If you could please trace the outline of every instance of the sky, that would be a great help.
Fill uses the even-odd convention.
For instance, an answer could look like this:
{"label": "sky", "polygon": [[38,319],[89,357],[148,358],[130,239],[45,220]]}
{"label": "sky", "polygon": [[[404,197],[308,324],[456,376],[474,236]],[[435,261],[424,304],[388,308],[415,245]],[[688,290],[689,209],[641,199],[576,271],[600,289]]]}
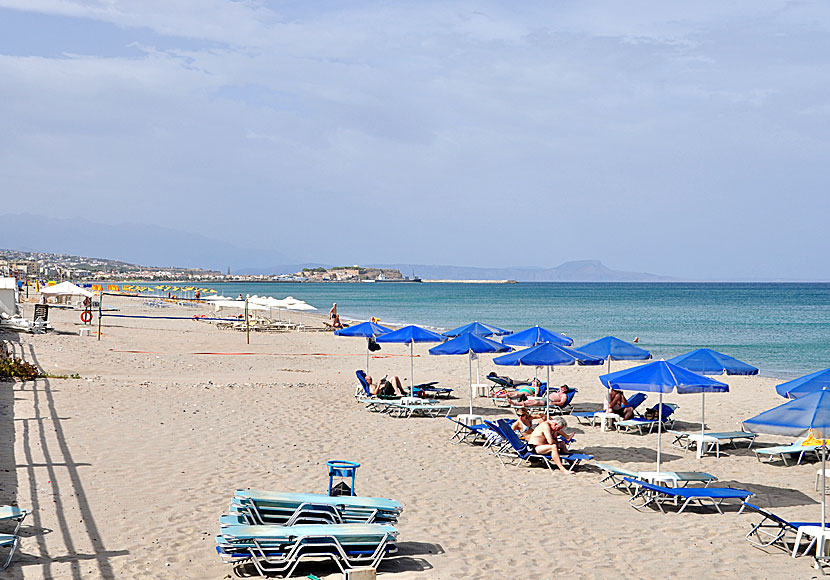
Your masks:
{"label": "sky", "polygon": [[696,279],[830,279],[828,232],[830,157],[830,5],[816,1],[585,2],[555,1],[510,3],[443,0],[407,2],[279,2],[248,0],[0,0],[0,188],[5,207],[57,218],[86,218],[109,224],[134,223],[174,228],[251,248],[272,250],[300,262],[340,264],[396,263],[553,267],[570,260],[599,259],[609,268]]}

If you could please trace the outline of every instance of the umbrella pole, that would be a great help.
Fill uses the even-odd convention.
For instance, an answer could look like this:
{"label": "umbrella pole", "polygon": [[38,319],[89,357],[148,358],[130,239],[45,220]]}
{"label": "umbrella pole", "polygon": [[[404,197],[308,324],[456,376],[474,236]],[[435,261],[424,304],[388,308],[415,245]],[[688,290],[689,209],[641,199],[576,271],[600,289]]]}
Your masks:
{"label": "umbrella pole", "polygon": [[472,417],[473,411],[473,393],[472,370],[472,349],[468,353],[469,370],[470,390],[470,414]]}
{"label": "umbrella pole", "polygon": [[661,452],[662,418],[662,393],[661,391],[659,396],[658,411],[658,435],[657,458],[657,472],[659,478],[661,459]]}
{"label": "umbrella pole", "polygon": [[[821,516],[822,534],[820,537],[819,544],[820,555],[824,556],[824,549],[825,539],[824,535],[826,520],[826,439],[822,439],[822,512]],[[823,432],[822,437],[826,436]]]}
{"label": "umbrella pole", "polygon": [[[701,392],[701,437],[703,437],[705,432],[705,392]],[[701,442],[697,445],[701,446],[703,443],[701,438]]]}
{"label": "umbrella pole", "polygon": [[476,384],[480,384],[481,383],[480,378],[480,357],[476,358],[476,368],[477,366],[476,373]]}
{"label": "umbrella pole", "polygon": [[414,390],[414,341],[410,341],[410,351],[411,373],[410,397],[413,396]]}
{"label": "umbrella pole", "polygon": [[549,407],[550,398],[549,400],[551,386],[550,379],[550,365],[547,368],[547,383],[545,396],[546,404],[546,420],[550,418]]}
{"label": "umbrella pole", "polygon": [[367,343],[366,358],[366,374],[369,375],[369,360],[370,352]]}

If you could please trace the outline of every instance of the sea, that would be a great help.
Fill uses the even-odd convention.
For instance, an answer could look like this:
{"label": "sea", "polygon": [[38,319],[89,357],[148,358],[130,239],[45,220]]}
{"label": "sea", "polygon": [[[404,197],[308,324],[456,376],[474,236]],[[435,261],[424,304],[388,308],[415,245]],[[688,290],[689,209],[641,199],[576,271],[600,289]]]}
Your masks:
{"label": "sea", "polygon": [[471,283],[225,283],[210,286],[226,296],[252,295],[299,298],[327,314],[334,301],[342,318],[365,320],[376,317],[387,323],[406,324],[411,323],[438,329],[450,329],[475,320],[516,331],[535,325],[566,334],[578,346],[609,334],[630,342],[638,336],[638,345],[651,351],[654,359],[669,358],[703,346],[714,349],[758,367],[763,376],[787,379],[830,367],[830,283],[529,283],[507,284]]}

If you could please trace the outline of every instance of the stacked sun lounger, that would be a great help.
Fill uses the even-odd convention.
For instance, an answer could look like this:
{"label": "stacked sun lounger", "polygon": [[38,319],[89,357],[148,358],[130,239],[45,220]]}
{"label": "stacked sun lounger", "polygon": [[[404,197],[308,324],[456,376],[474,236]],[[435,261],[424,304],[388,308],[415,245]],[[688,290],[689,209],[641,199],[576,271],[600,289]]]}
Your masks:
{"label": "stacked sun lounger", "polygon": [[2,570],[8,567],[19,544],[20,539],[18,532],[25,518],[30,512],[19,508],[15,506],[0,506],[0,522],[16,523],[14,530],[9,533],[0,533],[0,547],[10,550],[4,562],[0,568]]}
{"label": "stacked sun lounger", "polygon": [[260,575],[275,574],[290,575],[303,559],[333,560],[343,572],[355,566],[377,566],[384,557],[395,553],[398,532],[394,526],[402,510],[401,504],[391,499],[354,496],[332,496],[316,494],[260,491],[256,490],[237,490],[232,498],[230,514],[220,516],[220,533],[216,537],[216,550],[223,562],[236,565],[251,564]]}

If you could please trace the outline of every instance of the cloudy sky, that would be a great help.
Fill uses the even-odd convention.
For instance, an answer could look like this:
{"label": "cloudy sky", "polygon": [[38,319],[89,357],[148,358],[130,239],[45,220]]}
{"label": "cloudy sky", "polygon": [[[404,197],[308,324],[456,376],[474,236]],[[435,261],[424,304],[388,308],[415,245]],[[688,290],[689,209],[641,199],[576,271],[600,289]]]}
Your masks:
{"label": "cloudy sky", "polygon": [[297,260],[336,263],[404,262],[481,266],[555,266],[569,260],[600,259],[610,268],[696,278],[748,277],[830,279],[828,232],[830,163],[830,9],[825,2],[519,2],[295,2],[199,0],[0,0],[0,180],[5,208],[67,219],[84,215],[99,222],[152,224],[200,233],[248,247],[274,249]]}

